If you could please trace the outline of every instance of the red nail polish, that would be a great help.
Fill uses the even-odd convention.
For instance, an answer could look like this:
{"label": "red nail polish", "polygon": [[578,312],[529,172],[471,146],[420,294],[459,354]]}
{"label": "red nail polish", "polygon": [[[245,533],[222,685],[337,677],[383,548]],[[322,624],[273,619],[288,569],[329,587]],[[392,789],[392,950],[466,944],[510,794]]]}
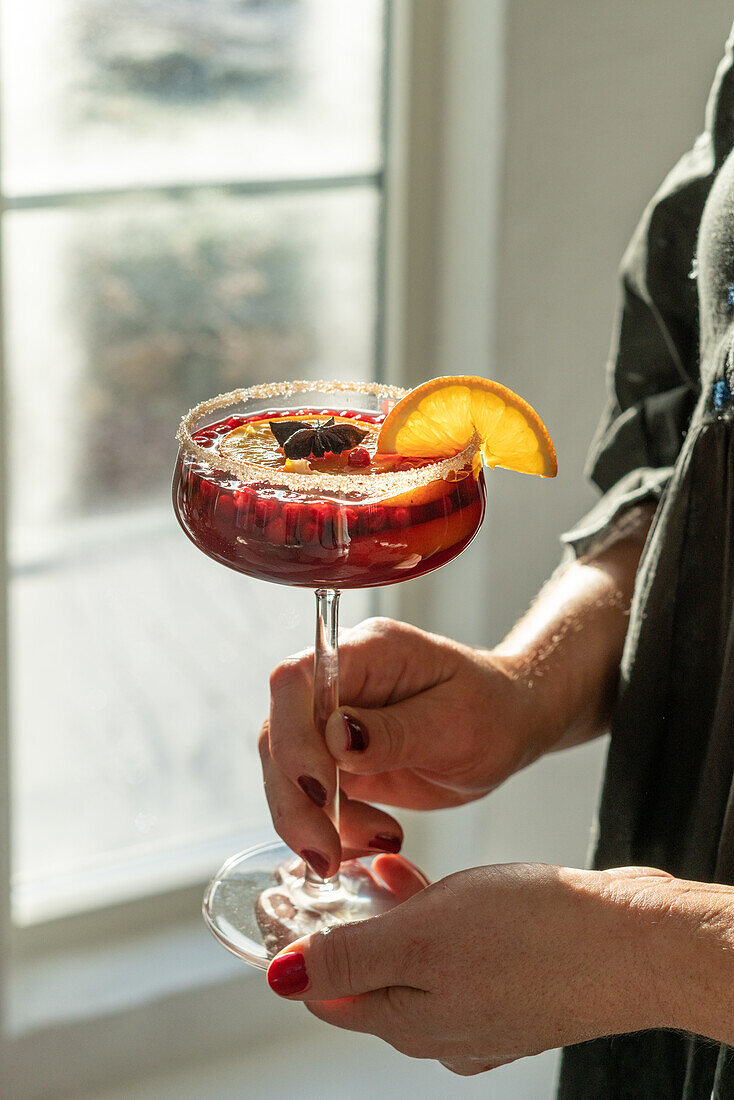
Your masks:
{"label": "red nail polish", "polygon": [[296,951],[277,956],[271,963],[267,973],[267,980],[272,990],[283,997],[303,992],[310,985],[305,964],[305,956],[301,951]]}
{"label": "red nail polish", "polygon": [[301,857],[312,867],[315,872],[323,878],[327,877],[329,862],[328,858],[322,853],[317,850],[309,849],[305,849],[300,852]]}
{"label": "red nail polish", "polygon": [[347,751],[364,751],[367,747],[369,743],[369,739],[367,731],[363,724],[357,719],[351,715],[347,714],[342,714],[347,734]]}
{"label": "red nail polish", "polygon": [[369,842],[368,847],[385,852],[396,853],[400,851],[402,844],[402,839],[397,836],[385,834],[379,834]]}
{"label": "red nail polish", "polygon": [[315,778],[307,775],[302,775],[298,777],[298,784],[304,792],[317,806],[322,807],[326,804],[327,794],[325,787]]}

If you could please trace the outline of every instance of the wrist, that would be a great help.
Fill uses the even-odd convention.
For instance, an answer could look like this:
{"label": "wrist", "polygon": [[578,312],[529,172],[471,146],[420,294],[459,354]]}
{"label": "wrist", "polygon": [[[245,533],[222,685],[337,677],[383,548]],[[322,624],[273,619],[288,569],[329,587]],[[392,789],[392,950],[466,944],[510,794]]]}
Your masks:
{"label": "wrist", "polygon": [[539,711],[534,725],[539,734],[538,754],[580,743],[605,732],[616,695],[619,667],[629,620],[629,611],[642,547],[653,513],[652,506],[646,505],[639,510],[632,529],[624,528],[619,537],[592,557],[574,560],[561,566],[540,593],[531,608],[492,652],[495,657],[511,662],[515,677],[524,684]]}
{"label": "wrist", "polygon": [[576,886],[588,910],[586,918],[597,952],[593,971],[601,984],[598,1001],[604,1027],[597,1034],[660,1028],[688,1031],[728,1045],[734,1044],[734,887],[679,880],[661,871],[644,868],[619,868],[603,872],[573,872],[579,876]]}
{"label": "wrist", "polygon": [[656,893],[651,902],[657,912],[657,931],[653,956],[658,982],[667,1006],[667,1022],[665,1026],[694,1033],[730,1045],[734,1044],[734,887],[670,878]]}
{"label": "wrist", "polygon": [[663,872],[645,868],[620,868],[602,872],[574,872],[578,877],[574,884],[585,910],[585,925],[590,931],[587,958],[589,977],[596,989],[597,1035],[616,1034],[662,1028],[690,1029],[686,1013],[682,1008],[676,972],[677,934],[672,925],[670,908],[676,881]]}
{"label": "wrist", "polygon": [[556,669],[555,674],[547,675],[540,661],[537,648],[517,648],[503,643],[486,654],[491,666],[501,672],[506,682],[505,720],[518,747],[518,752],[522,759],[518,766],[525,766],[561,745],[569,729],[566,682],[561,670]]}
{"label": "wrist", "polygon": [[543,753],[570,746],[597,736],[606,730],[616,694],[619,665],[627,629],[636,558],[630,543],[626,542],[614,546],[603,558],[590,562],[578,560],[561,569],[548,584],[531,610],[493,651],[495,656],[512,662],[515,675],[534,697],[538,712],[537,726],[541,732]]}
{"label": "wrist", "polygon": [[[548,710],[544,698],[546,684],[536,684],[532,677],[527,677],[525,660],[522,655],[505,654],[497,650],[479,651],[477,655],[489,677],[489,690],[492,701],[493,726],[501,731],[508,748],[509,760],[506,769],[507,775],[513,774],[532,763],[547,751],[548,727]],[[497,739],[493,738],[493,754],[496,750]],[[498,682],[502,688],[498,692]]]}

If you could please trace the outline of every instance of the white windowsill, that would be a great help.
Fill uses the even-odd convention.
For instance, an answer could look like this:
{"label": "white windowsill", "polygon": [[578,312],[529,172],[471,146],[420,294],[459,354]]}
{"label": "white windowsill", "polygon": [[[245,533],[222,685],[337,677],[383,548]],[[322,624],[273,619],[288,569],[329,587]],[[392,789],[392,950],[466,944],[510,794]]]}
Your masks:
{"label": "white windowsill", "polygon": [[15,925],[20,931],[44,923],[146,898],[152,898],[194,886],[203,886],[222,863],[234,853],[277,838],[271,827],[264,824],[262,829],[226,834],[221,833],[186,844],[181,841],[159,844],[141,845],[126,857],[124,852],[112,859],[106,855],[88,861],[77,868],[63,867],[58,875],[48,874],[25,878],[17,877],[12,880],[12,911]]}
{"label": "white windowsill", "polygon": [[106,943],[81,943],[71,948],[38,950],[13,965],[9,987],[7,1027],[10,1034],[14,1035],[74,1021],[107,1016],[182,993],[215,986],[235,979],[246,985],[249,980],[262,979],[260,973],[246,968],[216,942],[205,927],[199,912],[189,913],[176,924],[171,921],[164,908],[160,923],[146,931],[135,930],[128,936],[121,935]]}
{"label": "white windowsill", "polygon": [[147,929],[136,927],[128,934],[115,933],[104,943],[95,938],[69,947],[36,948],[11,966],[6,997],[6,1054],[0,1066],[0,1094],[4,1096],[76,1097],[87,1089],[95,1096],[103,1086],[162,1071],[173,1065],[200,1064],[206,1060],[254,1048],[273,1035],[287,1035],[300,1024],[292,1006],[271,994],[262,972],[249,968],[227,953],[208,933],[197,911],[173,923],[164,905],[160,920]]}

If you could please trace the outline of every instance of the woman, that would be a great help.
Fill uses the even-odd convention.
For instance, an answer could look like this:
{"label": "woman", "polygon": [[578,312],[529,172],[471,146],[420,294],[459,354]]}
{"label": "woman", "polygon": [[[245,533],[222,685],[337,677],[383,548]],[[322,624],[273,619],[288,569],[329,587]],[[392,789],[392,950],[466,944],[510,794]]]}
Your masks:
{"label": "woman", "polygon": [[593,871],[520,864],[463,871],[427,888],[407,865],[392,868],[409,900],[381,918],[299,941],[273,962],[268,977],[277,993],[306,1001],[312,1013],[339,1026],[373,1032],[411,1056],[436,1058],[458,1073],[475,1073],[548,1048],[566,1046],[559,1090],[562,1098],[720,1098],[734,1092],[734,898],[734,763],[734,139],[734,41],[731,37],[708,103],[705,132],[671,173],[643,216],[623,263],[623,297],[612,364],[612,397],[592,449],[591,474],[604,493],[597,507],[564,539],[573,552],[503,644],[483,652],[390,621],[371,620],[353,632],[342,648],[342,706],[328,721],[326,750],[311,728],[309,655],[291,658],[273,673],[271,716],[260,740],[269,801],[280,836],[324,872],[337,869],[340,842],[322,808],[331,795],[333,756],[344,771],[343,833],[349,847],[392,852],[400,847],[400,827],[364,801],[426,809],[457,805],[482,796],[537,757],[612,730]]}

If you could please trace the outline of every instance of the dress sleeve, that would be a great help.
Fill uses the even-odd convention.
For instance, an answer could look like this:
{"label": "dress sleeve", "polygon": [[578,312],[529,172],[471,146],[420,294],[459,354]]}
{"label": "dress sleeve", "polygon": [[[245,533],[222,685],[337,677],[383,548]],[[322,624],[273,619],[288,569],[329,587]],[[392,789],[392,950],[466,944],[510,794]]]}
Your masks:
{"label": "dress sleeve", "polygon": [[717,172],[734,145],[734,34],[732,30],[707,103],[705,128],[690,151],[678,162],[648,205],[623,258],[620,270],[622,292],[608,367],[608,400],[587,459],[587,474],[604,494],[593,509],[560,538],[580,557],[600,539],[605,540],[621,515],[631,506],[661,497],[677,459],[699,392],[699,323],[695,263],[697,235],[703,209]]}

